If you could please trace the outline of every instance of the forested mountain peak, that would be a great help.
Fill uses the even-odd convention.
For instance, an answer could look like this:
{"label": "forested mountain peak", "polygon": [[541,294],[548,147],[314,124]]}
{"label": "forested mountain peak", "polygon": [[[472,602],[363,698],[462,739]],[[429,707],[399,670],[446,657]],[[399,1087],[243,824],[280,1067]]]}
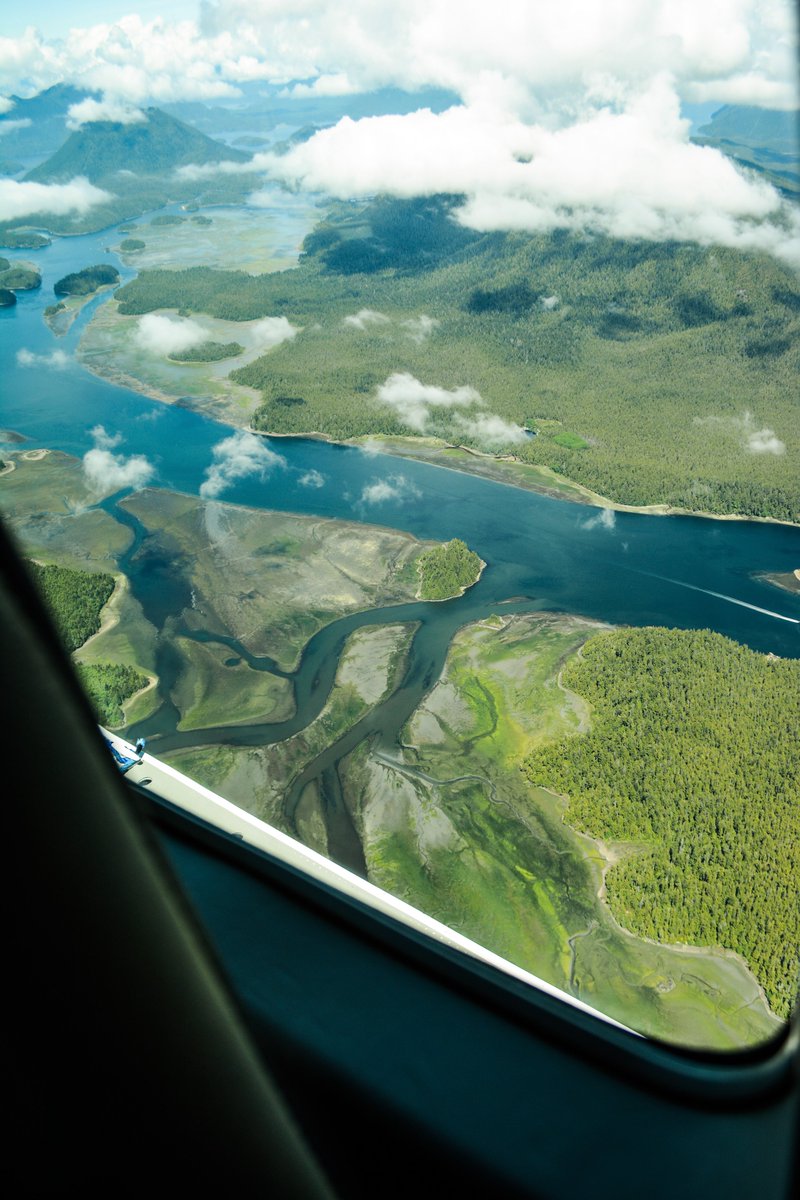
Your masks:
{"label": "forested mountain peak", "polygon": [[109,121],[92,122],[70,135],[62,147],[46,161],[27,174],[26,179],[38,182],[56,182],[82,176],[94,183],[102,182],[121,171],[131,172],[139,176],[158,175],[188,164],[199,164],[229,160],[244,162],[249,156],[212,139],[153,106],[146,110],[144,120],[126,124]]}

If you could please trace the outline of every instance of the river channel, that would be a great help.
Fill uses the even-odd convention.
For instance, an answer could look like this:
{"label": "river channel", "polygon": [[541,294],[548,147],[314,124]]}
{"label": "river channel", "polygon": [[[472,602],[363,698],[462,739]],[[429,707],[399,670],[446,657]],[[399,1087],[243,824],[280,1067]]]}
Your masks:
{"label": "river channel", "polygon": [[[416,626],[406,674],[396,691],[308,767],[287,796],[287,818],[303,785],[316,775],[336,810],[337,762],[366,738],[390,753],[405,722],[439,676],[456,629],[493,612],[563,611],[618,624],[712,629],[762,652],[800,658],[800,598],[762,581],[760,574],[788,572],[800,566],[800,529],[773,523],[613,512],[516,489],[450,469],[311,439],[281,438],[269,442],[282,461],[268,476],[234,480],[220,499],[253,507],[367,522],[407,531],[423,539],[462,538],[488,564],[480,581],[461,598],[443,603],[412,603],[350,615],[322,629],[309,641],[293,680],[297,713],[288,721],[180,733],[168,699],[151,719],[129,733],[147,735],[156,754],[190,744],[224,742],[245,745],[274,743],[300,730],[319,713],[331,688],[343,645],[350,632],[364,625],[409,622]],[[109,262],[131,277],[108,246],[120,240],[115,230],[83,237],[55,239],[49,247],[14,256],[35,262],[44,277],[40,291],[19,294],[17,307],[0,312],[0,365],[4,381],[0,407],[0,426],[29,438],[27,445],[57,449],[80,457],[93,447],[92,427],[103,425],[125,455],[144,455],[156,470],[155,486],[197,495],[213,460],[213,447],[231,434],[229,428],[180,406],[163,404],[90,375],[74,358],[79,336],[104,295],[90,302],[67,335],[56,340],[42,318],[56,279],[94,263]],[[116,496],[104,507],[134,527],[135,545],[121,564],[148,618],[160,629],[180,630],[187,601],[182,583],[164,565],[155,586],[152,560],[134,553],[141,536],[134,519],[116,507]],[[255,659],[232,641],[230,651],[258,670],[276,670],[272,661]],[[169,638],[164,637],[159,668],[167,686],[171,670]],[[343,846],[340,856],[359,869],[353,846]],[[304,485],[312,471],[321,486]],[[372,485],[382,481],[391,485],[376,492]]]}

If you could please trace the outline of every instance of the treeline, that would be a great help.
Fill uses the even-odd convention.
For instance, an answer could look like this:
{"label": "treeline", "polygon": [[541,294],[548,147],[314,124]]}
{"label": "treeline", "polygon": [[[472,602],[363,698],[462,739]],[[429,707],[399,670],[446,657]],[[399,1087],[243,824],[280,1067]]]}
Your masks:
{"label": "treeline", "polygon": [[0,226],[0,247],[14,249],[37,249],[51,245],[51,239],[46,235],[27,228],[15,228],[3,222]]}
{"label": "treeline", "polygon": [[108,264],[97,264],[65,276],[54,284],[54,291],[56,295],[65,295],[82,296],[91,294],[102,286],[114,285],[119,282],[119,272],[112,266]]}
{"label": "treeline", "polygon": [[168,355],[171,360],[183,363],[201,362],[214,362],[223,360],[243,353],[244,348],[239,342],[222,343],[214,341],[209,341],[195,347],[191,347]]}
{"label": "treeline", "polygon": [[40,287],[42,282],[41,275],[38,270],[24,265],[11,263],[4,269],[0,271],[0,285],[3,289],[15,291],[22,290],[34,290]]}
{"label": "treeline", "polygon": [[[79,571],[54,565],[44,565],[30,561],[29,567],[66,649],[72,653],[100,628],[102,610],[114,591],[114,578],[110,574]],[[123,702],[147,684],[147,677],[129,665],[102,662],[93,664],[78,663],[77,668],[79,676],[100,723],[113,728],[124,720]]]}
{"label": "treeline", "polygon": [[124,721],[123,703],[148,684],[147,677],[129,665],[110,663],[98,663],[94,664],[78,663],[77,667],[80,680],[97,716],[99,723],[111,728],[121,725]]}
{"label": "treeline", "polygon": [[[800,446],[800,408],[793,401],[800,364],[800,288],[789,269],[765,255],[674,243],[631,242],[559,232],[548,235],[486,234],[448,240],[452,197],[441,203],[385,201],[360,209],[349,206],[306,238],[304,256],[297,269],[258,276],[206,268],[145,272],[117,292],[121,312],[132,316],[166,307],[238,321],[283,314],[302,332],[231,375],[233,381],[262,391],[263,403],[252,419],[259,430],[295,434],[316,430],[339,440],[373,433],[414,435],[393,410],[377,401],[378,387],[393,373],[406,372],[422,382],[450,389],[469,384],[480,392],[486,411],[537,431],[537,437],[502,448],[463,433],[445,407],[433,413],[424,433],[489,451],[508,450],[524,461],[545,466],[623,505],[665,504],[693,510],[800,521],[800,480],[795,465]],[[357,328],[342,322],[364,307],[389,319]],[[437,322],[415,338],[409,331],[421,313]],[[284,395],[303,397],[304,406],[292,408],[277,402]],[[362,250],[366,257],[358,271],[351,269]],[[336,254],[356,256],[343,264]]]}
{"label": "treeline", "polygon": [[617,920],[633,933],[665,942],[723,946],[738,951],[748,961],[777,1015],[788,1017],[797,998],[800,943],[800,745],[800,662],[761,655],[715,633],[646,628],[596,635],[564,669],[562,682],[585,698],[593,709],[590,732],[568,737],[532,752],[524,767],[530,782],[569,796],[568,820],[578,829],[606,841],[633,843],[632,854],[607,874],[608,901]]}
{"label": "treeline", "polygon": [[113,576],[107,573],[83,572],[50,564],[44,565],[30,561],[29,565],[35,581],[52,616],[66,649],[71,652],[76,650],[99,629],[102,609],[113,593],[115,584]]}
{"label": "treeline", "polygon": [[460,539],[456,538],[449,542],[425,552],[418,558],[418,568],[420,580],[419,597],[424,600],[442,600],[456,596],[476,582],[480,575],[482,566],[479,556]]}

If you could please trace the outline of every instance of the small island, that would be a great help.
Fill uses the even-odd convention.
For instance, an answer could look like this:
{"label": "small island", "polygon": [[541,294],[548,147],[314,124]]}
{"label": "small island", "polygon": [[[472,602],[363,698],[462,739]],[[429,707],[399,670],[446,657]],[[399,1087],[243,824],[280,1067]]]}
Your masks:
{"label": "small island", "polygon": [[138,238],[131,238],[129,237],[124,239],[120,244],[120,251],[127,253],[136,252],[145,248],[145,242]]}
{"label": "small island", "polygon": [[456,538],[419,556],[418,565],[420,581],[418,598],[424,600],[443,600],[460,596],[479,579],[485,564],[475,552],[470,550],[461,539]]}
{"label": "small island", "polygon": [[114,267],[107,264],[97,264],[67,275],[54,284],[54,291],[57,296],[88,296],[105,286],[111,286],[117,284],[120,278],[119,273]]}
{"label": "small island", "polygon": [[179,352],[174,352],[168,356],[171,361],[183,363],[207,363],[219,361],[236,356],[244,352],[244,347],[236,341],[225,343],[213,341],[208,341],[198,346],[188,348]]}
{"label": "small island", "polygon": [[4,268],[0,269],[0,287],[8,291],[31,290],[39,288],[42,282],[40,272],[31,264],[18,261],[10,262],[6,259],[0,260],[6,264]]}
{"label": "small island", "polygon": [[[46,606],[52,615],[65,648],[72,654],[100,630],[103,611],[115,590],[115,577],[105,572],[90,572],[29,560],[28,565]],[[125,721],[124,704],[149,684],[148,676],[129,664],[103,661],[77,664],[78,673],[99,721],[113,728],[121,726]]]}
{"label": "small island", "polygon": [[43,314],[45,321],[55,336],[62,336],[68,332],[76,318],[88,301],[100,290],[118,285],[120,278],[119,273],[114,267],[107,264],[97,264],[65,276],[56,282],[54,289],[56,297],[65,297],[46,307]]}

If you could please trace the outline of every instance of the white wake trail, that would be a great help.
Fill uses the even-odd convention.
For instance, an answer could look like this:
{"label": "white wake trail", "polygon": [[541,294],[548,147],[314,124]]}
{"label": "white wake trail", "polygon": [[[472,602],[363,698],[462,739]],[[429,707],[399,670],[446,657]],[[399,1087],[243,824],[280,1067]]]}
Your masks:
{"label": "white wake trail", "polygon": [[800,625],[800,619],[792,617],[764,608],[734,597],[669,577],[665,577],[648,572],[641,572],[654,578],[662,580],[690,590],[705,594],[774,618],[798,625]]}

